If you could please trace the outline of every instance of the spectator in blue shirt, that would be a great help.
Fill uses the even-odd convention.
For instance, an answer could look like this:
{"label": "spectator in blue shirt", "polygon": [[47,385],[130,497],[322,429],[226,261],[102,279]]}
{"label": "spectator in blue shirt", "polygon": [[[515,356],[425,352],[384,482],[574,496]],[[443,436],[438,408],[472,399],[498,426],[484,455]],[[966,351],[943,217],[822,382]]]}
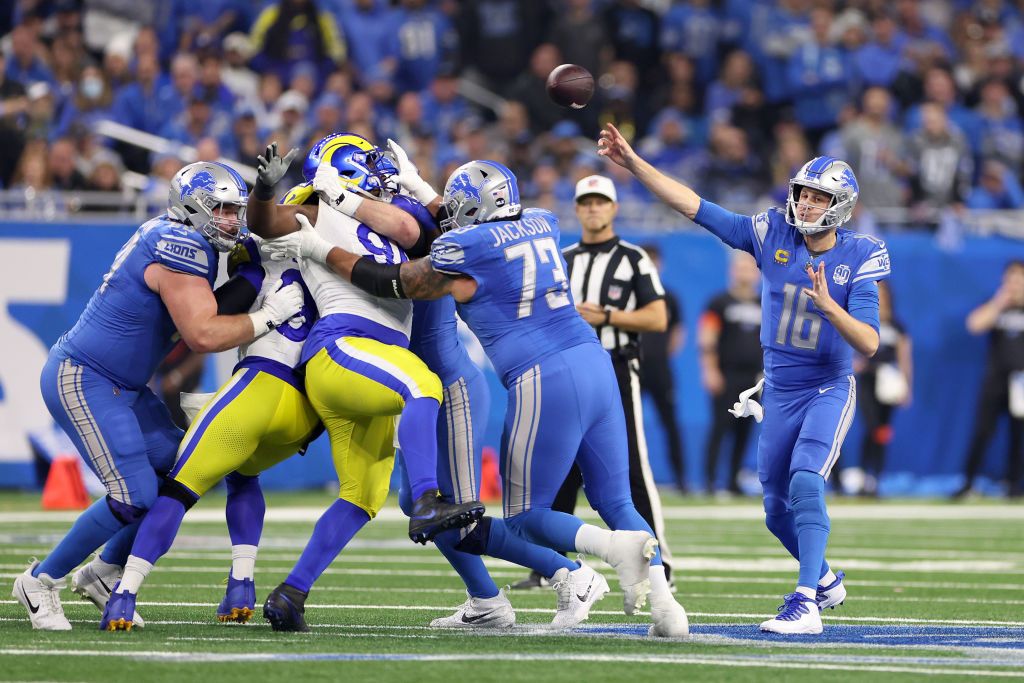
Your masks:
{"label": "spectator in blue shirt", "polygon": [[965,205],[971,209],[994,210],[1015,210],[1024,209],[1024,191],[1015,175],[1000,161],[990,159],[983,163],[981,175],[978,186],[974,187],[968,196]]}
{"label": "spectator in blue shirt", "polygon": [[1017,104],[1011,95],[1008,87],[1003,81],[994,79],[985,83],[980,90],[980,102],[975,110],[979,118],[980,126],[980,152],[983,157],[1001,160],[1011,168],[1020,168],[1024,158],[1024,129],[1022,125]]}
{"label": "spectator in blue shirt", "polygon": [[216,110],[226,114],[230,114],[234,111],[236,97],[223,81],[221,76],[222,60],[220,56],[212,52],[207,52],[200,58],[200,73],[195,92]]}
{"label": "spectator in blue shirt", "polygon": [[791,96],[787,72],[790,57],[799,46],[810,40],[810,31],[806,13],[802,3],[798,0],[779,0],[778,6],[769,5],[759,14],[761,18],[756,26],[751,29],[748,43],[743,46],[751,55],[757,65],[761,80],[764,84],[764,90],[766,101],[771,104],[778,104],[785,101]]}
{"label": "spectator in blue shirt", "polygon": [[52,136],[59,137],[67,135],[77,130],[93,130],[99,120],[112,120],[114,116],[111,108],[113,97],[110,86],[104,78],[103,72],[96,65],[90,65],[83,68],[74,99],[65,106]]}
{"label": "spectator in blue shirt", "polygon": [[194,96],[198,81],[199,64],[195,56],[187,53],[179,53],[172,59],[170,67],[170,78],[159,87],[157,97],[163,110],[163,123],[162,127],[182,113],[190,99]]}
{"label": "spectator in blue shirt", "polygon": [[342,14],[342,26],[348,45],[350,61],[355,68],[358,80],[365,86],[377,81],[393,82],[398,64],[400,49],[398,35],[398,15],[381,0],[353,0],[352,6]]}
{"label": "spectator in blue shirt", "polygon": [[729,123],[731,108],[740,101],[744,90],[757,87],[755,67],[749,54],[741,50],[734,50],[725,59],[718,79],[711,83],[705,94],[705,114],[711,123]]}
{"label": "spectator in blue shirt", "polygon": [[458,37],[455,27],[446,15],[423,0],[402,0],[395,22],[399,49],[397,71],[395,77],[395,84],[398,91],[420,91],[426,89],[444,64],[452,65],[457,61]]}
{"label": "spectator in blue shirt", "polygon": [[854,69],[857,76],[866,86],[889,86],[896,78],[903,62],[903,52],[907,39],[899,30],[893,18],[885,12],[876,15],[872,23],[873,39],[858,49],[853,56]]}
{"label": "spectator in blue shirt", "polygon": [[159,65],[154,56],[147,54],[138,58],[135,69],[135,81],[121,87],[115,94],[112,109],[114,119],[124,125],[156,135],[167,121],[166,104],[160,97],[161,83]]}
{"label": "spectator in blue shirt", "polygon": [[221,148],[229,149],[233,146],[230,139],[231,131],[231,121],[224,113],[216,110],[205,100],[198,96],[193,96],[184,111],[175,118],[167,122],[160,131],[161,136],[187,145],[194,146],[203,138],[211,137],[216,139]]}
{"label": "spectator in blue shirt", "polygon": [[39,41],[35,30],[25,23],[16,27],[10,32],[11,44],[11,53],[6,65],[6,77],[11,80],[19,82],[26,86],[34,82],[41,81],[53,82],[53,74],[40,54],[44,49]]}
{"label": "spectator in blue shirt", "polygon": [[716,75],[718,63],[718,46],[722,31],[722,19],[712,6],[710,0],[693,0],[689,2],[673,4],[662,20],[660,37],[661,49],[666,52],[680,52],[692,59],[697,68],[698,82],[703,86],[710,82]]}
{"label": "spectator in blue shirt", "polygon": [[814,144],[828,130],[836,126],[840,110],[849,100],[851,93],[851,72],[847,57],[841,49],[833,44],[830,38],[833,16],[829,10],[817,7],[811,14],[813,38],[796,49],[790,58],[787,78],[791,95],[795,103],[794,112],[796,118]]}
{"label": "spectator in blue shirt", "polygon": [[612,43],[617,61],[627,61],[633,64],[640,79],[641,85],[646,88],[657,84],[660,79],[660,71],[659,64],[661,55],[660,38],[660,20],[657,14],[641,5],[640,0],[617,0],[605,11],[604,18],[607,32]]}
{"label": "spectator in blue shirt", "polygon": [[442,141],[447,141],[456,122],[466,117],[469,113],[469,106],[463,97],[458,93],[458,80],[454,71],[448,70],[442,70],[432,82],[428,91],[422,93],[421,102],[424,112],[424,122],[435,137]]}

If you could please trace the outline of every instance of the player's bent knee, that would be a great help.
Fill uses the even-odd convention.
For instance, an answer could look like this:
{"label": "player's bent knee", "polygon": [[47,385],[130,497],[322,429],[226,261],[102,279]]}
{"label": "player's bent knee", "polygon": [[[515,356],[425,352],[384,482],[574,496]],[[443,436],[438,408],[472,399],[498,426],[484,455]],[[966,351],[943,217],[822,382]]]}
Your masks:
{"label": "player's bent knee", "polygon": [[173,479],[168,479],[161,488],[159,494],[177,501],[183,505],[186,511],[193,507],[200,497],[183,484]]}
{"label": "player's bent knee", "polygon": [[775,494],[766,494],[763,499],[763,503],[764,509],[769,526],[772,518],[782,516],[790,512],[789,501]]}
{"label": "player's bent knee", "polygon": [[408,517],[412,515],[413,511],[413,503],[411,489],[409,486],[403,486],[399,491],[398,501],[400,509]]}
{"label": "player's bent knee", "polygon": [[455,547],[456,550],[475,555],[485,555],[490,534],[491,522],[492,521],[490,517],[485,516],[478,521],[467,534]]}
{"label": "player's bent knee", "polygon": [[112,498],[108,494],[106,501],[109,509],[116,519],[126,526],[133,524],[141,520],[144,516],[149,506],[142,507],[123,503]]}

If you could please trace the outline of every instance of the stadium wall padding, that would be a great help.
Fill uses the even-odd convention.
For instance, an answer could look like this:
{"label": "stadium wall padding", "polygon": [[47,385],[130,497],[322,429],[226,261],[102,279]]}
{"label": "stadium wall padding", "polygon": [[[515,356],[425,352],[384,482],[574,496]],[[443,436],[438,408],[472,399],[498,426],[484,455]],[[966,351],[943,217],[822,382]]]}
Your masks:
{"label": "stadium wall padding", "polygon": [[[912,406],[897,413],[883,492],[917,494],[949,492],[957,485],[974,419],[975,401],[987,349],[986,339],[969,336],[963,324],[968,312],[996,291],[1004,264],[1012,258],[1024,258],[1024,243],[998,238],[968,238],[953,249],[941,249],[933,236],[920,232],[887,237],[893,268],[892,284],[897,314],[913,337],[915,372]],[[120,248],[137,226],[129,224],[0,223],[0,257],[4,266],[0,287],[0,488],[31,488],[38,485],[25,438],[26,431],[50,426],[38,390],[38,376],[48,348],[76,319]],[[684,351],[674,359],[680,419],[686,446],[688,481],[703,486],[704,443],[709,422],[709,400],[701,389],[695,345],[696,323],[706,301],[725,286],[729,250],[710,235],[689,232],[654,236],[632,234],[628,229],[620,229],[624,237],[640,244],[657,243],[665,261],[664,283],[680,297],[688,335]],[[289,459],[262,477],[267,488],[331,487],[333,474],[324,439],[319,440],[305,457]],[[646,425],[652,467],[659,481],[671,482],[662,433],[651,405],[645,405]],[[1005,424],[990,447],[983,472],[997,480],[1005,471],[1007,440]],[[497,377],[490,373],[493,407],[485,443],[497,447],[505,404]],[[860,431],[855,424],[841,456],[847,465],[858,464]],[[203,388],[213,390],[228,363],[211,363]],[[755,467],[753,444],[747,453],[747,465]],[[576,236],[567,233],[562,245],[570,244]]]}

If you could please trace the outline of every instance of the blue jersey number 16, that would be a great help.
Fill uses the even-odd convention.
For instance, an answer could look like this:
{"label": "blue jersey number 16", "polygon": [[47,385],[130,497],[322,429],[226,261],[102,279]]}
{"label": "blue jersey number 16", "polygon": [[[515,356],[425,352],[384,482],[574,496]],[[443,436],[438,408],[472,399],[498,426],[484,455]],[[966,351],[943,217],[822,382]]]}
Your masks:
{"label": "blue jersey number 16", "polygon": [[[521,259],[523,263],[523,273],[521,295],[518,307],[517,319],[531,316],[537,289],[538,269],[537,262],[550,265],[550,283],[545,292],[545,298],[549,308],[554,309],[569,305],[568,282],[561,264],[560,252],[553,239],[548,237],[512,245],[504,250],[506,261]],[[547,282],[542,280],[541,286],[546,286]]]}
{"label": "blue jersey number 16", "polygon": [[[780,345],[785,345],[788,332],[790,340],[789,345],[804,350],[815,350],[818,345],[822,323],[821,317],[817,314],[809,311],[810,298],[796,284],[788,283],[784,287],[784,299],[775,342]],[[810,323],[805,335],[803,334],[806,321]]]}

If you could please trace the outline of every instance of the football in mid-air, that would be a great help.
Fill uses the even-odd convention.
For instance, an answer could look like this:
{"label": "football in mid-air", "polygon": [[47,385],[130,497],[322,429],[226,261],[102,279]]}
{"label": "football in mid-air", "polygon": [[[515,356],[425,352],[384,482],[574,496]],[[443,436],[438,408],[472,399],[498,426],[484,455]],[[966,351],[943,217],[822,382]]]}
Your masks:
{"label": "football in mid-air", "polygon": [[547,92],[552,101],[560,106],[575,109],[582,109],[589,101],[593,95],[595,84],[593,76],[588,70],[581,66],[573,64],[563,64],[552,70],[547,79],[546,86]]}

